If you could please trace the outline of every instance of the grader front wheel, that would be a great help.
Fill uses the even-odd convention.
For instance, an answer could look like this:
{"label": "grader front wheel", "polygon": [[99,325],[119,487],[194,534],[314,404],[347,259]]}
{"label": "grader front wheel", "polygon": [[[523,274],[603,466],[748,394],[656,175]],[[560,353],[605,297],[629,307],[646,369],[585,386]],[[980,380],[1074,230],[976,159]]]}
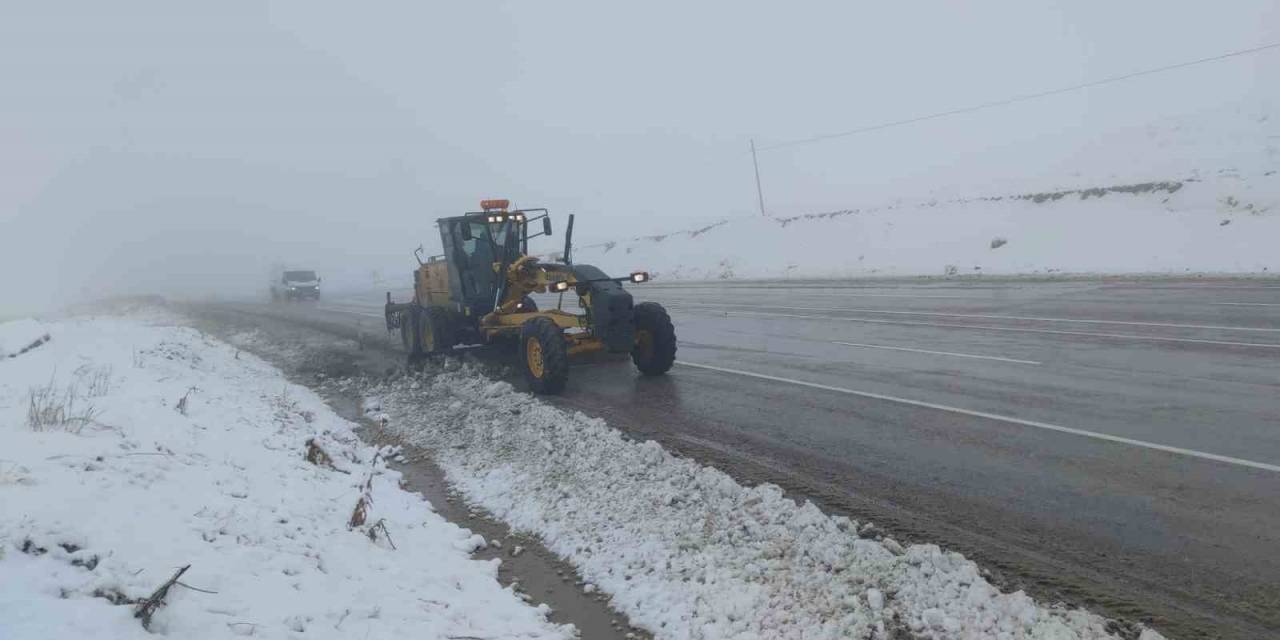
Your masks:
{"label": "grader front wheel", "polygon": [[631,354],[633,362],[643,375],[652,376],[665,374],[674,364],[677,345],[674,327],[665,308],[654,302],[645,302],[634,306],[634,314],[636,341]]}
{"label": "grader front wheel", "polygon": [[566,387],[568,373],[568,355],[562,329],[545,316],[528,319],[521,327],[519,350],[524,375],[532,392],[540,394],[558,394]]}

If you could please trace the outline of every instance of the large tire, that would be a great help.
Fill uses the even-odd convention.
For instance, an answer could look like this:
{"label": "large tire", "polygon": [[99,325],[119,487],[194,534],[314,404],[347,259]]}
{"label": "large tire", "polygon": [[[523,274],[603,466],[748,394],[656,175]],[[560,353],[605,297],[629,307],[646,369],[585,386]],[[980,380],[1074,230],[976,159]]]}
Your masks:
{"label": "large tire", "polygon": [[677,347],[674,328],[667,311],[659,303],[645,302],[634,306],[634,316],[636,343],[632,351],[632,360],[636,367],[646,376],[664,375],[674,364]]}
{"label": "large tire", "polygon": [[436,354],[445,352],[453,348],[453,337],[449,327],[449,321],[446,313],[441,309],[434,307],[428,307],[418,314],[419,321],[418,326],[418,346],[421,353],[428,354]]}
{"label": "large tire", "polygon": [[562,329],[547,317],[534,317],[522,324],[518,349],[519,357],[525,377],[532,392],[540,394],[559,394],[567,384],[569,365],[567,349]]}
{"label": "large tire", "polygon": [[399,322],[402,345],[409,356],[413,357],[420,356],[421,352],[417,335],[418,331],[418,324],[417,320],[418,314],[416,310],[410,309],[399,312]]}

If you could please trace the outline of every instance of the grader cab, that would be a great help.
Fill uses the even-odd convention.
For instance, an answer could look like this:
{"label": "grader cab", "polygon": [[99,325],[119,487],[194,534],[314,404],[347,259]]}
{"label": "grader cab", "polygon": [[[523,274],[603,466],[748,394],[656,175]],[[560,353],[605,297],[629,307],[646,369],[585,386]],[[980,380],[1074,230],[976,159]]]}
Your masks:
{"label": "grader cab", "polygon": [[[438,220],[444,254],[423,259],[421,247],[415,254],[420,265],[414,272],[414,300],[394,303],[388,291],[385,314],[388,331],[399,331],[402,344],[411,358],[447,352],[457,345],[513,343],[524,374],[533,392],[553,394],[562,391],[567,381],[570,357],[593,352],[628,353],[643,375],[663,375],[674,363],[677,341],[669,315],[660,304],[649,302],[634,304],[631,294],[622,287],[622,282],[645,283],[650,277],[642,271],[616,279],[589,265],[571,263],[573,215],[569,216],[563,252],[555,262],[545,262],[528,252],[529,239],[553,234],[547,209],[510,209],[509,200],[482,200],[480,211]],[[559,293],[557,308],[540,310],[530,293]],[[565,293],[576,296],[580,314],[563,309]]]}

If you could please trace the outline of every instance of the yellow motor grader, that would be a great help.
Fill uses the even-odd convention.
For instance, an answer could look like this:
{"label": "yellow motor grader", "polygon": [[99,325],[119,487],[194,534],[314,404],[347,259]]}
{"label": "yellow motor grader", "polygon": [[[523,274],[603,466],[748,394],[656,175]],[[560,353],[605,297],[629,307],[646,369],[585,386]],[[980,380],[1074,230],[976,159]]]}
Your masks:
{"label": "yellow motor grader", "polygon": [[[635,365],[643,375],[664,375],[673,365],[677,346],[674,328],[666,309],[654,302],[633,303],[631,294],[622,288],[623,282],[644,283],[650,276],[643,271],[614,279],[591,265],[575,264],[571,261],[573,215],[569,215],[563,252],[558,261],[544,262],[528,252],[529,239],[553,234],[547,209],[511,209],[508,200],[482,200],[481,210],[438,220],[444,254],[423,259],[421,246],[415,253],[420,266],[413,271],[414,299],[396,304],[388,291],[385,312],[387,331],[399,331],[403,346],[411,358],[446,352],[456,345],[513,342],[525,377],[534,393],[557,394],[566,386],[570,357],[591,352],[630,353]],[[560,293],[558,308],[539,310],[531,293]],[[563,310],[564,293],[576,294],[581,314]]]}

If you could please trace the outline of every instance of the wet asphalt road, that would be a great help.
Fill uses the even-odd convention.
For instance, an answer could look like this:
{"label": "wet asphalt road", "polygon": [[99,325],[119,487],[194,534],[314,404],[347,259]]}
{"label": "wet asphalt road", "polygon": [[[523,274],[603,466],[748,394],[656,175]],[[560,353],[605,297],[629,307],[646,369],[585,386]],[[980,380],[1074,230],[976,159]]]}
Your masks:
{"label": "wet asphalt road", "polygon": [[[744,481],[770,481],[833,510],[872,520],[898,536],[957,549],[993,571],[1006,586],[1026,588],[1039,598],[1086,605],[1110,616],[1147,619],[1170,637],[1280,638],[1280,280],[1198,280],[804,282],[633,287],[637,300],[656,300],[670,308],[679,338],[678,366],[667,378],[641,379],[627,361],[575,366],[567,393],[555,402],[609,419],[611,425],[714,464]],[[380,331],[381,292],[273,310]]]}

